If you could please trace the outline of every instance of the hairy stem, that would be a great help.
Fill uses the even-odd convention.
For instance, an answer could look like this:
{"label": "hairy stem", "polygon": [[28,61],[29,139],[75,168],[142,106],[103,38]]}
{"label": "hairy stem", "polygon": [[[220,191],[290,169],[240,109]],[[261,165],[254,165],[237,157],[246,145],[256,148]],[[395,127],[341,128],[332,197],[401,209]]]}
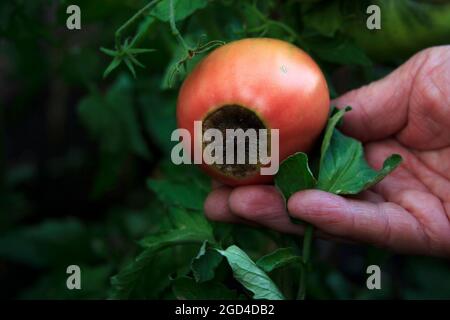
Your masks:
{"label": "hairy stem", "polygon": [[123,32],[137,20],[148,10],[161,0],[153,0],[146,5],[142,8],[134,15],[128,20],[116,31],[115,36],[116,48],[117,50],[120,46],[121,38]]}
{"label": "hairy stem", "polygon": [[175,0],[169,0],[169,17],[170,25],[172,33],[178,40],[187,52],[190,52],[191,50],[180,33],[176,26],[175,20],[174,1]]}

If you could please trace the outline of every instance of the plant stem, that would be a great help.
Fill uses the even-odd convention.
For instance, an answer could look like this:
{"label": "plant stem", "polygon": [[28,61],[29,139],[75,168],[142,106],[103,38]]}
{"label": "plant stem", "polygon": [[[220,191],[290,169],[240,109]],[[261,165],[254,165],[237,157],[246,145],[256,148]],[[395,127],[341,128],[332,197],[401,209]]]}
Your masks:
{"label": "plant stem", "polygon": [[145,11],[146,11],[151,7],[155,5],[156,3],[160,1],[161,0],[153,0],[146,5],[142,8],[134,15],[128,20],[116,31],[115,36],[116,48],[117,50],[120,46],[122,32],[135,22],[135,21],[143,15]]}
{"label": "plant stem", "polygon": [[297,295],[297,300],[304,300],[306,296],[306,285],[307,273],[309,265],[309,261],[311,253],[311,248],[314,230],[314,226],[308,223],[305,228],[304,236],[303,241],[302,258],[302,262],[300,276],[299,287]]}
{"label": "plant stem", "polygon": [[176,26],[175,20],[174,5],[174,0],[169,0],[169,15],[170,25],[172,32],[173,35],[177,38],[180,43],[189,54],[191,50],[191,49],[187,44],[182,36]]}
{"label": "plant stem", "polygon": [[297,300],[304,300],[306,295],[306,267],[302,262],[300,266],[301,268],[300,274],[299,285],[297,295]]}

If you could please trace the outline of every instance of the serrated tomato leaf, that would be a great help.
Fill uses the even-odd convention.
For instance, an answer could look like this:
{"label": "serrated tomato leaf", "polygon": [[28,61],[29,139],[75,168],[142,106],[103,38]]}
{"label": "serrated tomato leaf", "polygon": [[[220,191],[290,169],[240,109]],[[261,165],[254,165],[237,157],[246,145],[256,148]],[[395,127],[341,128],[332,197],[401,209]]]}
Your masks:
{"label": "serrated tomato leaf", "polygon": [[179,207],[169,207],[168,211],[171,223],[174,225],[175,229],[181,230],[186,229],[199,234],[205,234],[205,240],[213,240],[213,231],[212,227],[210,223],[206,218],[202,211],[194,211]]}
{"label": "serrated tomato leaf", "polygon": [[[174,11],[174,15],[175,21],[183,20],[194,13],[196,11],[204,8],[208,5],[208,0],[188,0],[190,1],[182,0],[173,0]],[[170,0],[163,0],[158,3],[156,7],[152,10],[151,15],[164,22],[168,22],[170,18]]]}
{"label": "serrated tomato leaf", "polygon": [[157,253],[162,250],[173,246],[200,243],[207,239],[208,235],[187,229],[174,229],[163,233],[153,234],[142,239],[140,243],[144,250],[139,254],[135,260],[130,263],[111,279],[112,288],[111,297],[113,299],[125,299],[130,297],[135,288],[143,278],[145,278],[149,268],[151,269],[152,265],[157,257]]}
{"label": "serrated tomato leaf", "polygon": [[240,282],[243,286],[254,294],[253,299],[282,300],[285,298],[276,285],[265,272],[254,263],[245,252],[233,244],[225,250],[216,250],[226,258],[233,271],[233,274],[236,280]]}
{"label": "serrated tomato leaf", "polygon": [[208,241],[204,241],[196,257],[192,260],[191,265],[191,269],[195,278],[196,282],[204,282],[213,279],[215,274],[215,270],[222,260],[223,258],[219,253],[210,247]]}
{"label": "serrated tomato leaf", "polygon": [[322,141],[321,150],[320,164],[322,164],[324,160],[325,159],[323,159],[327,151],[330,144],[333,133],[337,125],[341,123],[343,117],[346,112],[351,111],[351,106],[346,107],[340,110],[334,107],[331,110],[331,115],[327,123],[324,136]]}
{"label": "serrated tomato leaf", "polygon": [[205,191],[198,188],[192,188],[189,184],[166,180],[161,180],[147,179],[147,185],[151,190],[155,192],[159,199],[163,202],[169,205],[173,205],[178,206],[189,209],[198,210],[203,210],[203,204],[207,194]]}
{"label": "serrated tomato leaf", "polygon": [[377,171],[371,168],[366,161],[364,157],[364,150],[361,142],[345,135],[338,131],[336,127],[342,120],[345,113],[351,110],[350,106],[334,112],[330,118],[323,138],[321,150],[320,167],[317,188],[329,192],[337,194],[357,194],[377,183],[398,166],[402,160],[401,156],[395,154],[386,159],[381,170]]}
{"label": "serrated tomato leaf", "polygon": [[306,154],[301,152],[298,152],[284,160],[281,164],[278,172],[275,178],[275,185],[280,190],[286,201],[294,193],[301,190],[310,189],[314,187],[316,183],[316,181],[308,165],[308,158]]}
{"label": "serrated tomato leaf", "polygon": [[339,7],[340,3],[336,1],[331,1],[329,2],[323,2],[320,4],[313,7],[312,10],[309,10],[303,14],[303,19],[305,26],[310,27],[317,31],[321,34],[328,37],[333,37],[340,28],[344,20]]}
{"label": "serrated tomato leaf", "polygon": [[377,183],[398,166],[402,160],[401,156],[396,154],[392,155],[384,161],[383,167],[380,171],[376,171],[369,166],[364,157],[363,146],[359,141],[346,136],[335,129],[332,136],[330,146],[325,154],[321,165],[317,187],[322,190],[337,194],[357,194]]}
{"label": "serrated tomato leaf", "polygon": [[257,260],[256,265],[266,272],[270,272],[274,270],[288,265],[292,263],[302,263],[302,259],[300,255],[296,254],[293,248],[280,248],[264,256]]}

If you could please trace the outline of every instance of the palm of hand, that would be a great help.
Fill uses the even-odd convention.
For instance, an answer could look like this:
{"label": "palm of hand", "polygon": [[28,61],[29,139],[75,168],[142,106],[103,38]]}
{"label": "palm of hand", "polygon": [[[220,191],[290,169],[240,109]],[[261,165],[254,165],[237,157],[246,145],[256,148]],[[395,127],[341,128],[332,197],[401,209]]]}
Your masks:
{"label": "palm of hand", "polygon": [[[384,119],[380,119],[378,125],[365,124],[374,131],[372,135],[389,133],[389,138],[367,143],[365,147],[368,162],[378,169],[386,157],[393,153],[401,154],[405,162],[397,169],[363,196],[366,200],[377,203],[384,203],[384,206],[378,206],[386,220],[383,243],[395,243],[400,247],[409,247],[412,235],[417,241],[417,246],[411,251],[418,252],[441,252],[450,253],[450,89],[450,54],[448,49],[440,52],[426,51],[406,68],[406,66],[395,76],[411,78],[405,81],[404,93],[399,95],[399,88],[391,88],[391,94],[386,87],[385,99],[392,99],[390,103],[386,101],[385,108]],[[377,120],[367,115],[360,118],[372,122]],[[385,119],[395,112],[397,112],[393,118]],[[402,127],[398,128],[398,123],[403,123]],[[394,103],[405,104],[395,106]]]}

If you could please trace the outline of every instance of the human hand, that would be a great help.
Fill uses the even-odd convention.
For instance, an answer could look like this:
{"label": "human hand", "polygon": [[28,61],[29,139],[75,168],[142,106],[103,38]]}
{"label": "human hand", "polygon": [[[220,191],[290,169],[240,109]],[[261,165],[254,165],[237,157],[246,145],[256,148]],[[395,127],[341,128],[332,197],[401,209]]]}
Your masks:
{"label": "human hand", "polygon": [[[314,225],[318,230],[316,234],[324,238],[341,239],[368,243],[401,252],[433,255],[450,256],[450,45],[427,49],[417,54],[387,77],[341,96],[331,103],[339,107],[352,106],[352,111],[345,115],[342,132],[363,142],[368,163],[376,169],[381,168],[383,161],[391,154],[396,153],[402,155],[404,161],[397,169],[372,188],[355,197],[347,198],[317,190],[299,191],[289,199],[287,208],[291,216]],[[291,222],[286,211],[284,201],[273,185],[234,187],[218,186],[211,192],[205,203],[205,212],[209,219],[234,223],[247,223],[264,226],[285,233],[302,234],[304,227]]]}

